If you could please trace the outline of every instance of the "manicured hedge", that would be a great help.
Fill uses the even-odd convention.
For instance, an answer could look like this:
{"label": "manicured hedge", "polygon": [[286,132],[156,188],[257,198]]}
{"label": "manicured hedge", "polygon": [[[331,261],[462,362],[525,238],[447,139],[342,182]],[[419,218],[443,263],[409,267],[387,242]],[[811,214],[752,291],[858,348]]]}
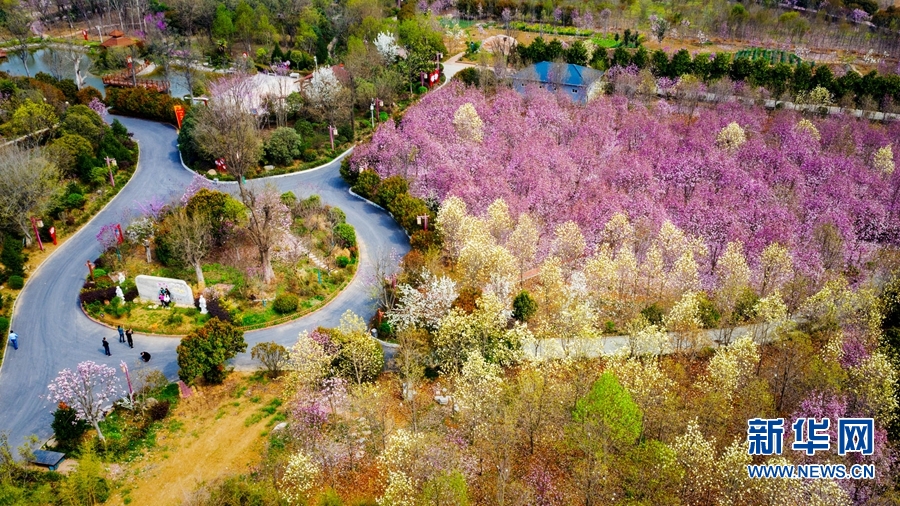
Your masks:
{"label": "manicured hedge", "polygon": [[106,104],[113,109],[115,113],[133,116],[158,121],[167,122],[173,124],[177,123],[173,107],[179,105],[189,108],[188,104],[182,100],[165,94],[143,88],[107,88]]}

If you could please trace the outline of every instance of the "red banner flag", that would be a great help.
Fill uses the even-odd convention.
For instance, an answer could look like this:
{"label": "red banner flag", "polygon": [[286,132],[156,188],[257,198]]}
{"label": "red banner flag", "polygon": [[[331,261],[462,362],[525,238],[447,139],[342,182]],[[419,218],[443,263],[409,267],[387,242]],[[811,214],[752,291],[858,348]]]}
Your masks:
{"label": "red banner flag", "polygon": [[182,125],[182,121],[185,115],[185,111],[182,105],[178,105],[173,106],[173,107],[176,118],[178,125],[179,130]]}

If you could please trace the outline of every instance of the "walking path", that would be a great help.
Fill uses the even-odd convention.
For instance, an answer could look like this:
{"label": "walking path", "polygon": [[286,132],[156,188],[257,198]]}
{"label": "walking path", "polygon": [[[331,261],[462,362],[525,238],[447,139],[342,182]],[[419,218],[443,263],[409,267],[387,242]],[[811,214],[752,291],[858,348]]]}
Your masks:
{"label": "walking path", "polygon": [[[75,367],[80,361],[91,360],[117,368],[124,360],[133,372],[142,367],[160,368],[171,380],[177,376],[176,349],[179,339],[135,334],[135,349],[119,344],[114,331],[85,317],[78,305],[78,294],[87,274],[86,260],[97,258],[101,249],[94,236],[102,225],[116,221],[124,227],[137,213],[138,205],[155,197],[168,201],[180,198],[194,174],[181,165],[174,129],[163,124],[118,116],[141,146],[138,168],[132,178],[109,205],[55,251],[30,278],[16,301],[12,325],[19,336],[19,350],[7,349],[0,370],[0,430],[9,432],[10,445],[17,448],[30,433],[45,439],[51,435],[52,412],[57,408],[46,399],[47,386],[61,369]],[[337,326],[342,314],[349,309],[366,318],[375,311],[365,283],[374,273],[372,258],[392,249],[404,255],[410,244],[403,231],[388,214],[352,196],[339,174],[340,158],[322,167],[294,174],[251,180],[250,187],[274,184],[280,192],[292,191],[300,198],[318,193],[324,202],[341,208],[356,230],[360,245],[359,274],[333,301],[316,312],[284,325],[246,333],[247,351],[234,359],[236,367],[254,366],[249,351],[256,343],[271,341],[290,347],[300,331],[323,326]],[[112,357],[103,355],[101,338],[105,336],[110,342]],[[147,365],[139,360],[140,351],[148,351],[154,357]],[[222,185],[223,189],[236,192],[236,185]]]}

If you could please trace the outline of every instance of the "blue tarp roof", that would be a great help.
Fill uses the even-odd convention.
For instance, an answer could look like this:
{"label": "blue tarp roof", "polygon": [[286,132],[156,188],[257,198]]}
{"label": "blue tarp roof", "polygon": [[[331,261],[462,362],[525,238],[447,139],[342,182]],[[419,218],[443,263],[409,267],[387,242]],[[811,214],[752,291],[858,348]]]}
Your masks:
{"label": "blue tarp roof", "polygon": [[[513,80],[534,81],[545,83],[552,83],[568,86],[582,87],[587,86],[603,75],[600,71],[587,67],[571,64],[555,64],[551,62],[544,61],[525,68],[521,70],[512,76]],[[554,72],[560,72],[565,74],[562,79],[551,74]]]}

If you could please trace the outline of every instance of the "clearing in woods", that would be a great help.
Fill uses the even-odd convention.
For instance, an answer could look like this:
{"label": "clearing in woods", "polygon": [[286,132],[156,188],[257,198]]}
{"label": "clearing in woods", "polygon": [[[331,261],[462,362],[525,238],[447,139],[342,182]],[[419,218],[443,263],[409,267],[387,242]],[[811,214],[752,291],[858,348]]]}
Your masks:
{"label": "clearing in woods", "polygon": [[282,387],[279,381],[258,381],[259,376],[236,372],[231,374],[224,385],[199,389],[191,398],[183,398],[166,420],[166,428],[157,434],[156,447],[132,463],[124,464],[115,478],[119,486],[107,504],[118,505],[122,504],[165,506],[181,504],[200,484],[212,482],[230,475],[247,473],[252,465],[258,462],[266,440],[265,435],[283,416],[276,414]]}

